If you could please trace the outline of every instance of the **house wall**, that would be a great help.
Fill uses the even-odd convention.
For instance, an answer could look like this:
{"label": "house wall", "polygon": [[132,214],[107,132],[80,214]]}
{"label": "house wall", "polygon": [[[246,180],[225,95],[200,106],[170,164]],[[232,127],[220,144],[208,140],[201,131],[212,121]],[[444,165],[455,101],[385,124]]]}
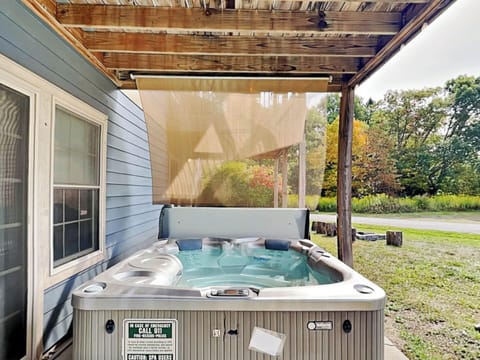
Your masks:
{"label": "house wall", "polygon": [[[156,238],[158,227],[159,206],[152,206],[150,163],[146,129],[143,112],[120,91],[105,77],[79,55],[57,35],[39,20],[19,1],[2,1],[0,8],[0,53],[83,101],[108,116],[107,167],[106,259],[101,263],[64,281],[44,290],[44,313],[33,316],[43,316],[43,335],[44,348],[48,349],[68,332],[72,320],[71,291],[82,283],[131,253],[136,249],[147,246]],[[48,262],[49,258],[40,260]]]}

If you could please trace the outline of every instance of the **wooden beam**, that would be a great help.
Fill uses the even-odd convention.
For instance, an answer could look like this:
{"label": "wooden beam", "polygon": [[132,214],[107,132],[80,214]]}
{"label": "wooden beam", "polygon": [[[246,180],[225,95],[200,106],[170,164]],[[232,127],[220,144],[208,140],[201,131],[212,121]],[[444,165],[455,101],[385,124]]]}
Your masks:
{"label": "wooden beam", "polygon": [[[368,2],[375,3],[399,4],[412,3],[422,4],[423,3],[427,3],[431,0],[368,0]],[[357,0],[328,0],[328,2],[332,2],[351,3],[358,3],[361,1]],[[295,1],[305,1],[303,0],[292,0]]]}
{"label": "wooden beam", "polygon": [[269,57],[247,56],[214,56],[164,55],[139,54],[125,53],[105,53],[103,59],[104,65],[111,70],[154,71],[182,72],[187,71],[210,72],[281,73],[354,73],[358,71],[362,63],[362,58],[307,57]]}
{"label": "wooden beam", "polygon": [[[136,83],[135,80],[119,80],[120,83],[119,88],[125,90],[133,90],[137,89]],[[342,85],[338,83],[332,83],[328,85],[326,93],[327,92],[333,93],[337,93],[341,92]],[[207,75],[216,77],[219,76],[230,76],[233,74],[229,73],[224,73],[221,72],[217,73],[210,73]],[[189,72],[189,76],[193,76],[198,75],[204,76],[206,74],[204,73],[199,73]],[[175,74],[179,76],[185,75],[182,73]],[[243,75],[247,76],[250,74],[244,74]],[[267,74],[261,74],[264,75],[269,75]]]}
{"label": "wooden beam", "polygon": [[352,237],[352,225],[351,216],[352,209],[351,205],[352,201],[352,150],[353,128],[354,106],[354,92],[353,87],[345,85],[342,88],[340,108],[338,143],[337,188],[337,240],[338,256],[340,260],[353,268]]}
{"label": "wooden beam", "polygon": [[370,60],[349,82],[350,87],[358,85],[393,56],[400,48],[404,44],[414,37],[422,27],[426,23],[430,22],[452,3],[456,0],[432,0],[420,14],[407,23],[378,53],[375,57]]}
{"label": "wooden beam", "polygon": [[181,35],[158,33],[147,33],[113,32],[101,31],[97,32],[84,32],[83,39],[85,47],[94,52],[137,52],[155,54],[183,54],[198,55],[202,54],[217,55],[239,55],[243,54],[259,56],[317,56],[321,55],[336,56],[348,56],[371,57],[376,54],[377,38],[362,36],[344,38],[286,37],[259,37],[245,36]]}
{"label": "wooden beam", "polygon": [[228,10],[219,11],[212,9],[210,15],[206,15],[204,10],[200,8],[177,8],[103,5],[73,4],[57,4],[57,18],[65,27],[81,27],[115,29],[173,30],[217,32],[241,32],[246,34],[257,33],[289,33],[296,34],[303,33],[368,34],[373,35],[378,34],[393,35],[399,31],[402,19],[400,12],[325,12],[326,27],[318,24],[320,20],[316,12],[297,11],[299,12],[250,10]]}
{"label": "wooden beam", "polygon": [[101,72],[111,80],[118,86],[120,83],[113,73],[106,69],[104,65],[84,47],[80,40],[76,38],[73,34],[62,26],[49,11],[45,4],[41,4],[35,0],[22,0],[25,5],[43,21],[55,31],[61,37],[72,46]]}
{"label": "wooden beam", "polygon": [[24,0],[24,2],[29,2],[33,6],[38,9],[42,8],[51,15],[55,16],[57,4],[55,0]]}

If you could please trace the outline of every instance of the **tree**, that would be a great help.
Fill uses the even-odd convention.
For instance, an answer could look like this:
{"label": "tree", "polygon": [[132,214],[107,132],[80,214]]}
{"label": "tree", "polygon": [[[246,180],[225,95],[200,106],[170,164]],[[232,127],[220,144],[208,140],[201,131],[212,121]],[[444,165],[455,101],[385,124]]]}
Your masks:
{"label": "tree", "polygon": [[[358,120],[354,120],[353,128],[352,155],[352,192],[353,196],[364,196],[369,194],[384,193],[392,194],[399,188],[393,159],[389,155],[392,146],[384,134],[380,133],[377,129],[369,127],[366,123]],[[327,126],[327,140],[326,163],[323,195],[336,196],[337,186],[338,134],[339,118]]]}
{"label": "tree", "polygon": [[395,161],[400,183],[406,195],[414,195],[428,193],[435,193],[438,189],[438,178],[436,178],[437,171],[433,169],[434,162],[442,159],[438,155],[440,142],[439,133],[446,121],[448,101],[442,96],[441,88],[403,91],[393,91],[386,94],[372,118],[372,125],[383,130],[393,141],[393,157]]}
{"label": "tree", "polygon": [[[375,110],[376,104],[372,99],[368,99],[365,103],[362,98],[356,96],[354,99],[354,118],[358,120],[366,123],[370,123],[372,115]],[[339,116],[340,110],[340,94],[329,94],[327,96],[322,104],[326,110],[326,117],[329,124],[335,121],[335,119]]]}
{"label": "tree", "polygon": [[401,188],[399,182],[394,158],[392,157],[393,143],[389,137],[381,129],[371,126],[367,130],[367,141],[365,149],[365,157],[363,165],[366,171],[364,182],[365,194],[382,194],[395,195]]}
{"label": "tree", "polygon": [[445,90],[451,102],[448,121],[445,132],[445,143],[443,147],[444,156],[449,155],[456,161],[451,163],[447,168],[440,168],[444,175],[444,180],[442,184],[442,190],[456,193],[475,194],[480,194],[480,188],[478,180],[480,173],[480,77],[460,76],[458,78],[450,80],[446,83]]}
{"label": "tree", "polygon": [[[440,191],[447,192],[456,192],[461,190],[454,183],[457,178],[470,172],[470,176],[478,176],[480,145],[480,79],[471,77],[462,76],[447,83],[444,89],[439,88],[393,92],[389,92],[379,104],[378,109],[372,117],[372,124],[386,133],[394,142],[393,154],[403,191],[405,195],[434,194]],[[473,192],[464,186],[461,191]]]}

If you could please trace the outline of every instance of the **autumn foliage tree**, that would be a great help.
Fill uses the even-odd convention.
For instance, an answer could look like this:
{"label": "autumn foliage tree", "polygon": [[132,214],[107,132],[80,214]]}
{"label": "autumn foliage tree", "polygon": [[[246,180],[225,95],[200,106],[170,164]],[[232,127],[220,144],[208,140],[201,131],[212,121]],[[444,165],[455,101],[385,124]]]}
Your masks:
{"label": "autumn foliage tree", "polygon": [[[384,193],[391,194],[398,190],[399,186],[395,170],[394,162],[390,155],[392,147],[388,139],[378,130],[359,120],[354,120],[353,127],[352,152],[352,192],[353,196],[362,196],[370,194]],[[327,142],[326,159],[325,178],[323,186],[323,194],[329,196],[335,196],[337,187],[338,132],[339,118],[327,126]]]}

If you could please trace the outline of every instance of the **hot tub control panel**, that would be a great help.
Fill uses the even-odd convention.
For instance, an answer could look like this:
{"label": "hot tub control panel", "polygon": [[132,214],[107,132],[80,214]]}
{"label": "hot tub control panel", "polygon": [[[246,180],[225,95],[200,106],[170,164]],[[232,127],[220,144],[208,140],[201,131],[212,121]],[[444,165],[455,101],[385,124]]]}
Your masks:
{"label": "hot tub control panel", "polygon": [[307,324],[308,331],[309,330],[333,330],[333,322],[331,321],[309,321]]}
{"label": "hot tub control panel", "polygon": [[248,297],[250,293],[249,289],[245,288],[229,288],[227,289],[212,289],[210,293],[210,296],[215,297]]}

